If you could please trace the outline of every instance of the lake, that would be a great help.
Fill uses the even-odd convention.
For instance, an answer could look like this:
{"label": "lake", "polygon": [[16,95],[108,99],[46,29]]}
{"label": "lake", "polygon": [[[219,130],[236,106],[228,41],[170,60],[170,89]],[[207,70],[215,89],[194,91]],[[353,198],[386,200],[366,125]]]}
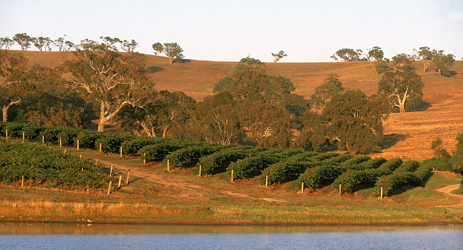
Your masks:
{"label": "lake", "polygon": [[463,249],[463,225],[436,226],[271,226],[239,225],[176,225],[148,224],[144,225],[136,224],[83,224],[61,223],[18,223],[0,222],[0,249],[178,249],[328,249],[332,250],[347,249]]}

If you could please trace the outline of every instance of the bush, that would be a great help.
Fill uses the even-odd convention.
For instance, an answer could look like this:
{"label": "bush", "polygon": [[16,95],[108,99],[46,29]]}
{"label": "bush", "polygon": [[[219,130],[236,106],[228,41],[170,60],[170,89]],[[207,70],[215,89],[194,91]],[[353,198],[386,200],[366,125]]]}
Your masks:
{"label": "bush", "polygon": [[280,150],[274,149],[272,150],[265,151],[258,155],[253,157],[249,157],[239,160],[235,162],[231,163],[227,170],[233,170],[236,178],[246,178],[262,174],[262,171],[269,167],[272,164],[279,162],[284,159],[291,156],[301,154],[303,151],[285,150]]}
{"label": "bush", "polygon": [[95,142],[95,146],[98,150],[101,142],[102,152],[116,153],[120,152],[120,148],[123,142],[125,141],[129,141],[135,139],[135,137],[130,135],[126,135],[115,133],[105,133],[102,137],[98,138]]}
{"label": "bush", "polygon": [[178,150],[196,144],[192,142],[191,142],[175,140],[163,140],[163,141],[157,144],[153,145],[149,145],[144,147],[139,150],[138,154],[141,155],[143,160],[150,161],[162,160],[170,153]]}
{"label": "bush", "polygon": [[140,149],[146,146],[150,145],[154,145],[162,142],[167,140],[169,139],[164,139],[160,137],[141,137],[128,141],[124,141],[122,144],[123,150],[124,148],[124,153],[128,155],[138,155]]}
{"label": "bush", "polygon": [[202,174],[212,174],[226,171],[227,168],[231,163],[247,157],[254,156],[258,153],[267,150],[261,148],[257,149],[253,147],[247,146],[237,146],[239,147],[234,147],[220,151],[210,155],[200,158],[198,163],[196,164],[196,168],[199,169],[200,164],[202,168]]}
{"label": "bush", "polygon": [[176,166],[181,166],[185,164],[191,163],[195,163],[199,161],[199,159],[205,156],[210,155],[221,150],[225,149],[227,147],[216,144],[204,144],[202,145],[193,145],[189,147],[180,149],[171,153],[166,157],[165,156],[164,161],[169,160],[171,165]]}
{"label": "bush", "polygon": [[420,164],[429,166],[432,168],[439,171],[453,171],[450,160],[446,158],[440,157],[434,157],[431,159],[429,159],[422,162],[422,163]]}

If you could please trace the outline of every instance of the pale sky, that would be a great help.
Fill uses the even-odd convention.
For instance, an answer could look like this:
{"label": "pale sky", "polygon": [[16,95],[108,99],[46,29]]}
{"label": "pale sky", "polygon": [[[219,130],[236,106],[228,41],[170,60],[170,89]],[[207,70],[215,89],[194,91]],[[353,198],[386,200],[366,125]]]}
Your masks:
{"label": "pale sky", "polygon": [[[66,39],[76,43],[85,38],[96,40],[101,36],[117,37],[123,40],[135,39],[139,44],[135,51],[147,54],[154,54],[152,44],[156,42],[177,42],[183,49],[185,58],[199,60],[222,61],[238,61],[248,55],[266,62],[274,61],[271,53],[276,53],[282,50],[289,55],[280,62],[331,62],[330,56],[341,48],[361,49],[365,52],[374,46],[380,46],[385,53],[385,57],[390,58],[399,53],[411,54],[414,48],[424,46],[454,54],[459,61],[463,56],[463,0],[457,0],[335,0],[288,0],[284,1],[270,0],[151,0],[0,0],[0,37],[12,37],[18,33],[26,33],[32,37],[45,36],[55,39],[66,34]],[[21,49],[17,44],[12,49]]]}

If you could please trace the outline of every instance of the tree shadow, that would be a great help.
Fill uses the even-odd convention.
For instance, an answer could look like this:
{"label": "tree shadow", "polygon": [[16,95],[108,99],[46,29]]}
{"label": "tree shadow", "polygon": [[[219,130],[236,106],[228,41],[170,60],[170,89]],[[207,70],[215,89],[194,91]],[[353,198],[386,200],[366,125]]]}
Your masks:
{"label": "tree shadow", "polygon": [[423,102],[423,100],[421,103],[413,108],[414,111],[425,111],[429,109],[431,107],[432,107],[431,103],[427,102]]}
{"label": "tree shadow", "polygon": [[181,63],[188,63],[192,61],[189,59],[179,59],[177,60]]}
{"label": "tree shadow", "polygon": [[387,149],[392,147],[398,142],[404,140],[408,137],[407,135],[397,134],[391,134],[389,135],[384,135],[383,140],[378,143],[379,144],[377,145],[381,147],[381,149]]}
{"label": "tree shadow", "polygon": [[159,72],[164,70],[164,68],[160,67],[153,66],[149,67],[151,73],[154,73]]}

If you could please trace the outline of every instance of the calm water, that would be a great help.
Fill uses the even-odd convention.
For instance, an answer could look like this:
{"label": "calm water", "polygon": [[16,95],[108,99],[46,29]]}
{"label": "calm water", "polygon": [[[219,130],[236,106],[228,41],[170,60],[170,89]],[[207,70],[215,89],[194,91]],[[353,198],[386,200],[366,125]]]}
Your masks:
{"label": "calm water", "polygon": [[21,223],[0,223],[0,249],[178,249],[328,249],[332,250],[345,249],[463,249],[463,225],[450,226],[405,227],[399,226],[392,227],[372,226],[229,226],[177,225],[96,225]]}

